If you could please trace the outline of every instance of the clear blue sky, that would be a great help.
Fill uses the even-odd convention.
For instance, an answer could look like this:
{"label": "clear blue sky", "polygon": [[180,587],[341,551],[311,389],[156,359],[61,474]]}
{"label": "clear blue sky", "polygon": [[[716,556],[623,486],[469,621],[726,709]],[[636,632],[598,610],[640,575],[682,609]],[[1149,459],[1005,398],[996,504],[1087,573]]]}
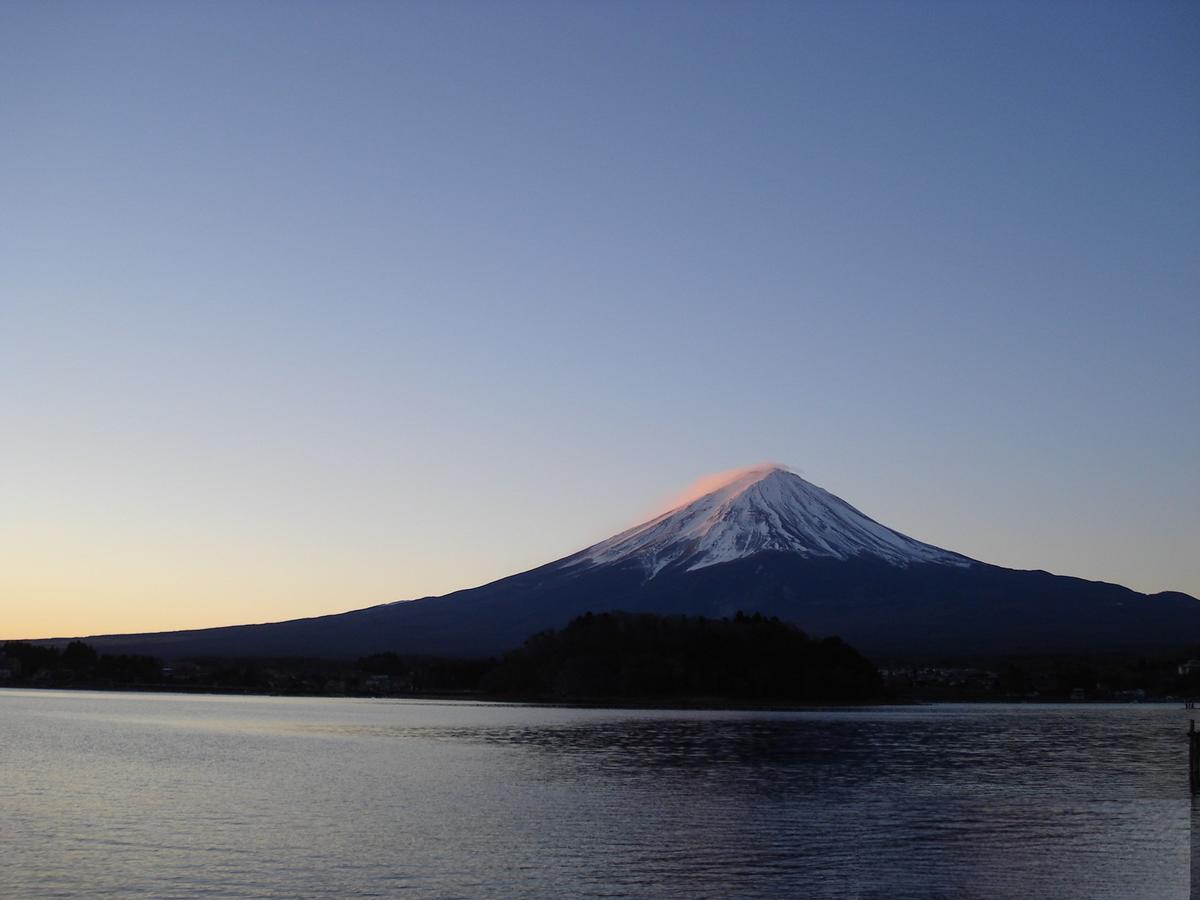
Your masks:
{"label": "clear blue sky", "polygon": [[470,586],[567,554],[635,521],[699,474],[766,460],[782,462],[901,532],[993,562],[1200,595],[1200,6],[1194,3],[7,3],[0,21],[0,636],[183,627],[336,611]]}

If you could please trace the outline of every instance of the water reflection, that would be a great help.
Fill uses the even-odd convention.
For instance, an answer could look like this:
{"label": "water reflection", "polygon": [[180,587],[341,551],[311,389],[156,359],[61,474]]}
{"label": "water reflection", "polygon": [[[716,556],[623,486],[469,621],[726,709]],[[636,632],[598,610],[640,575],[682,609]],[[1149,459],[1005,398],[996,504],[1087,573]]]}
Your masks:
{"label": "water reflection", "polygon": [[225,896],[465,895],[540,896],[1185,897],[1188,893],[1191,822],[1198,813],[1186,797],[1184,722],[1172,711],[1143,707],[948,707],[783,713],[622,712],[525,707],[212,698],[205,701],[0,692],[5,739],[0,745],[6,872],[12,894],[169,896],[207,891]]}

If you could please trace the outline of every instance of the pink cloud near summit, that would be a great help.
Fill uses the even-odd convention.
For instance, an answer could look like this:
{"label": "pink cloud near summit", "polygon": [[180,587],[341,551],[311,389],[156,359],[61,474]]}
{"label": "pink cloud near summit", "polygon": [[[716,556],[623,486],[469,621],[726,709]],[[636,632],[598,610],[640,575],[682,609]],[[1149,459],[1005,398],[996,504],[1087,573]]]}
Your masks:
{"label": "pink cloud near summit", "polygon": [[754,465],[726,470],[701,476],[681,492],[675,495],[658,507],[653,515],[657,516],[692,502],[708,494],[726,487],[736,482],[745,480],[750,483],[776,469],[787,469],[786,466],[769,462],[763,462]]}

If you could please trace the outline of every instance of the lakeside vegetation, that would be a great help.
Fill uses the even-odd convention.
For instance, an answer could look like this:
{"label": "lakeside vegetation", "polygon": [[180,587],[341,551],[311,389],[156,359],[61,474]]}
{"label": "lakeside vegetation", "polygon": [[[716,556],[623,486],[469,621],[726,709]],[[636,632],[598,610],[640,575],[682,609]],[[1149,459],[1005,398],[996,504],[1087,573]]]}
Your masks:
{"label": "lakeside vegetation", "polygon": [[700,702],[728,704],[860,702],[885,699],[885,689],[875,666],[838,638],[815,640],[779,620],[756,615],[717,620],[700,617],[588,613],[561,629],[532,636],[523,646],[498,659],[470,660],[441,659],[384,653],[347,661],[323,659],[238,659],[204,658],[163,663],[149,656],[103,655],[82,641],[72,641],[63,648],[25,643],[6,643],[0,656],[0,684],[19,686],[380,696],[469,695],[509,699],[586,702],[598,700]]}
{"label": "lakeside vegetation", "polygon": [[838,638],[814,639],[777,619],[739,614],[731,619],[620,613],[585,614],[562,628],[532,636],[523,646],[497,659],[462,660],[382,653],[351,660],[300,658],[201,658],[163,662],[150,656],[100,653],[81,640],[60,647],[13,641],[0,647],[0,686],[377,697],[456,697],[586,703],[757,706],[899,701],[1138,701],[1200,698],[1200,651],[1158,656],[1104,655],[932,661],[874,664]]}
{"label": "lakeside vegetation", "polygon": [[755,615],[716,620],[699,617],[589,613],[572,621],[563,629],[532,636],[521,649],[510,652],[482,680],[486,692],[504,696],[575,700],[594,698],[711,698],[732,701],[808,703],[859,702],[884,699],[884,687],[876,667],[838,638],[815,640],[777,619]]}

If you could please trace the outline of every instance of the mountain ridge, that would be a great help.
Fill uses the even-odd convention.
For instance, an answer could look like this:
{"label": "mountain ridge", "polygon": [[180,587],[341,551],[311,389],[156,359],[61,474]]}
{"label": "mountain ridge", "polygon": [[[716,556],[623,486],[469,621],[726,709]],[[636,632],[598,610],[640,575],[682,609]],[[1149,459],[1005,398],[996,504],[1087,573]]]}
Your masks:
{"label": "mountain ridge", "polygon": [[387,651],[460,657],[493,655],[518,646],[533,633],[562,626],[582,612],[624,611],[725,617],[740,612],[777,616],[816,636],[838,635],[863,652],[895,658],[964,653],[1071,652],[1116,649],[1139,651],[1200,643],[1200,601],[1176,591],[1145,595],[1121,586],[1032,570],[1016,570],[988,564],[917,540],[878,523],[838,497],[780,466],[750,467],[656,517],[561,559],[476,587],[439,596],[393,602],[344,613],[279,622],[149,634],[88,636],[87,640],[104,652],[150,653],[166,658],[193,656],[355,656]]}

